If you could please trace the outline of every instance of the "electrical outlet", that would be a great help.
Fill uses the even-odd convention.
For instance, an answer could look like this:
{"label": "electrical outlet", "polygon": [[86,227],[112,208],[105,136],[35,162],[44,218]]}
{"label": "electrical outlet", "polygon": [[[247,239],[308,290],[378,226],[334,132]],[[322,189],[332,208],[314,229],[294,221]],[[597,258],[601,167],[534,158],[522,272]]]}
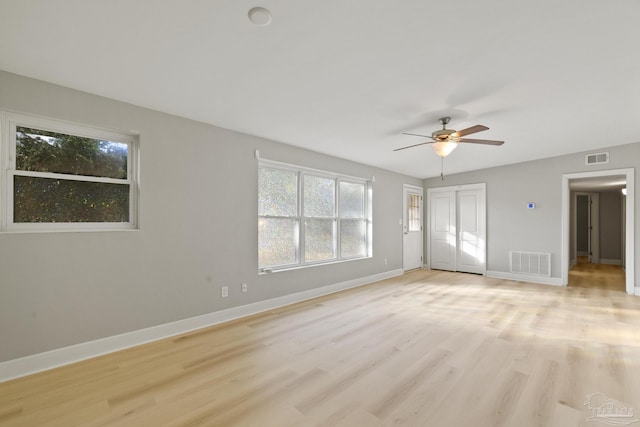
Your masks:
{"label": "electrical outlet", "polygon": [[384,264],[387,265],[388,265],[388,260],[386,257],[384,260]]}
{"label": "electrical outlet", "polygon": [[221,287],[221,297],[224,298],[228,297],[229,293],[228,292],[228,286],[225,286]]}
{"label": "electrical outlet", "polygon": [[241,286],[241,292],[243,293],[247,292],[248,287],[247,283],[242,283]]}

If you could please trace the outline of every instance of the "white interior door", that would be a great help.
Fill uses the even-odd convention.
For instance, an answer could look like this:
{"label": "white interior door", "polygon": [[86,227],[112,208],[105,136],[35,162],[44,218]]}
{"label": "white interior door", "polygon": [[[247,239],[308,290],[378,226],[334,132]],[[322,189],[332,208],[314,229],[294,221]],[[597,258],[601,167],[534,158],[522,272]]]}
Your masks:
{"label": "white interior door", "polygon": [[423,267],[423,188],[405,185],[403,192],[403,267],[405,271]]}
{"label": "white interior door", "polygon": [[436,269],[456,271],[456,234],[455,191],[444,191],[429,194],[428,206],[430,206],[430,234],[429,245],[430,267]]}
{"label": "white interior door", "polygon": [[458,235],[457,246],[457,271],[481,274],[485,274],[485,210],[484,189],[460,190],[456,193],[457,201]]}

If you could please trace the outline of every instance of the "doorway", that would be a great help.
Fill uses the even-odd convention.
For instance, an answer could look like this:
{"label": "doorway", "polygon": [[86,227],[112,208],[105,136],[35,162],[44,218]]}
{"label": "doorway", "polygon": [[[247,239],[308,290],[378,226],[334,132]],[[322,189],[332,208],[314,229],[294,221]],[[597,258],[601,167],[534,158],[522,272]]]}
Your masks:
{"label": "doorway", "polygon": [[599,264],[589,263],[586,256],[577,256],[576,264],[570,269],[568,286],[581,288],[607,290],[614,291],[625,292],[625,272],[619,265]]}
{"label": "doorway", "polygon": [[428,189],[429,223],[429,268],[452,271],[482,274],[486,274],[486,184],[478,184],[436,188]]}
{"label": "doorway", "polygon": [[626,194],[624,204],[624,245],[623,258],[625,265],[625,289],[628,294],[635,294],[635,222],[634,224],[635,210],[634,190],[635,184],[635,174],[633,168],[624,169],[608,170],[589,172],[566,174],[562,176],[562,240],[561,261],[562,285],[567,287],[569,278],[569,269],[571,264],[570,255],[570,235],[572,232],[570,227],[571,205],[571,199],[570,182],[573,180],[579,180],[589,178],[597,178],[623,176],[626,182]]}
{"label": "doorway", "polygon": [[403,267],[404,271],[414,270],[423,267],[423,188],[408,185],[404,185],[403,190]]}

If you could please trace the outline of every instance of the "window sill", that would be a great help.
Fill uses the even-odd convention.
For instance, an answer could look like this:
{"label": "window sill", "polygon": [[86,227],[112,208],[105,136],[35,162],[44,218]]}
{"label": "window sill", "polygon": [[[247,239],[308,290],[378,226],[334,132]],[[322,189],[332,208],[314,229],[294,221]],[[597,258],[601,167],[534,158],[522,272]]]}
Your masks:
{"label": "window sill", "polygon": [[74,228],[44,229],[13,228],[7,229],[0,230],[0,235],[29,234],[39,234],[62,233],[94,233],[117,232],[136,232],[141,230],[138,228],[90,228],[82,229]]}
{"label": "window sill", "polygon": [[270,268],[261,269],[258,271],[258,275],[266,275],[270,274],[303,269],[331,265],[340,264],[348,262],[370,259],[373,257],[371,256],[363,256],[365,257],[360,257],[317,263],[301,265],[290,266]]}

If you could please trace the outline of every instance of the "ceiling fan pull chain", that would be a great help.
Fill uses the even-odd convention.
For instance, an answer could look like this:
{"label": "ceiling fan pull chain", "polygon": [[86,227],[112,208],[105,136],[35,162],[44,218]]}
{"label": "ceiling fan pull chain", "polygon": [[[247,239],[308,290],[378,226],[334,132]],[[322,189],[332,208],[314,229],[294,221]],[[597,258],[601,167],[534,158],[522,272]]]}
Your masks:
{"label": "ceiling fan pull chain", "polygon": [[441,179],[442,181],[444,180],[443,169],[444,159],[445,158],[441,157]]}

